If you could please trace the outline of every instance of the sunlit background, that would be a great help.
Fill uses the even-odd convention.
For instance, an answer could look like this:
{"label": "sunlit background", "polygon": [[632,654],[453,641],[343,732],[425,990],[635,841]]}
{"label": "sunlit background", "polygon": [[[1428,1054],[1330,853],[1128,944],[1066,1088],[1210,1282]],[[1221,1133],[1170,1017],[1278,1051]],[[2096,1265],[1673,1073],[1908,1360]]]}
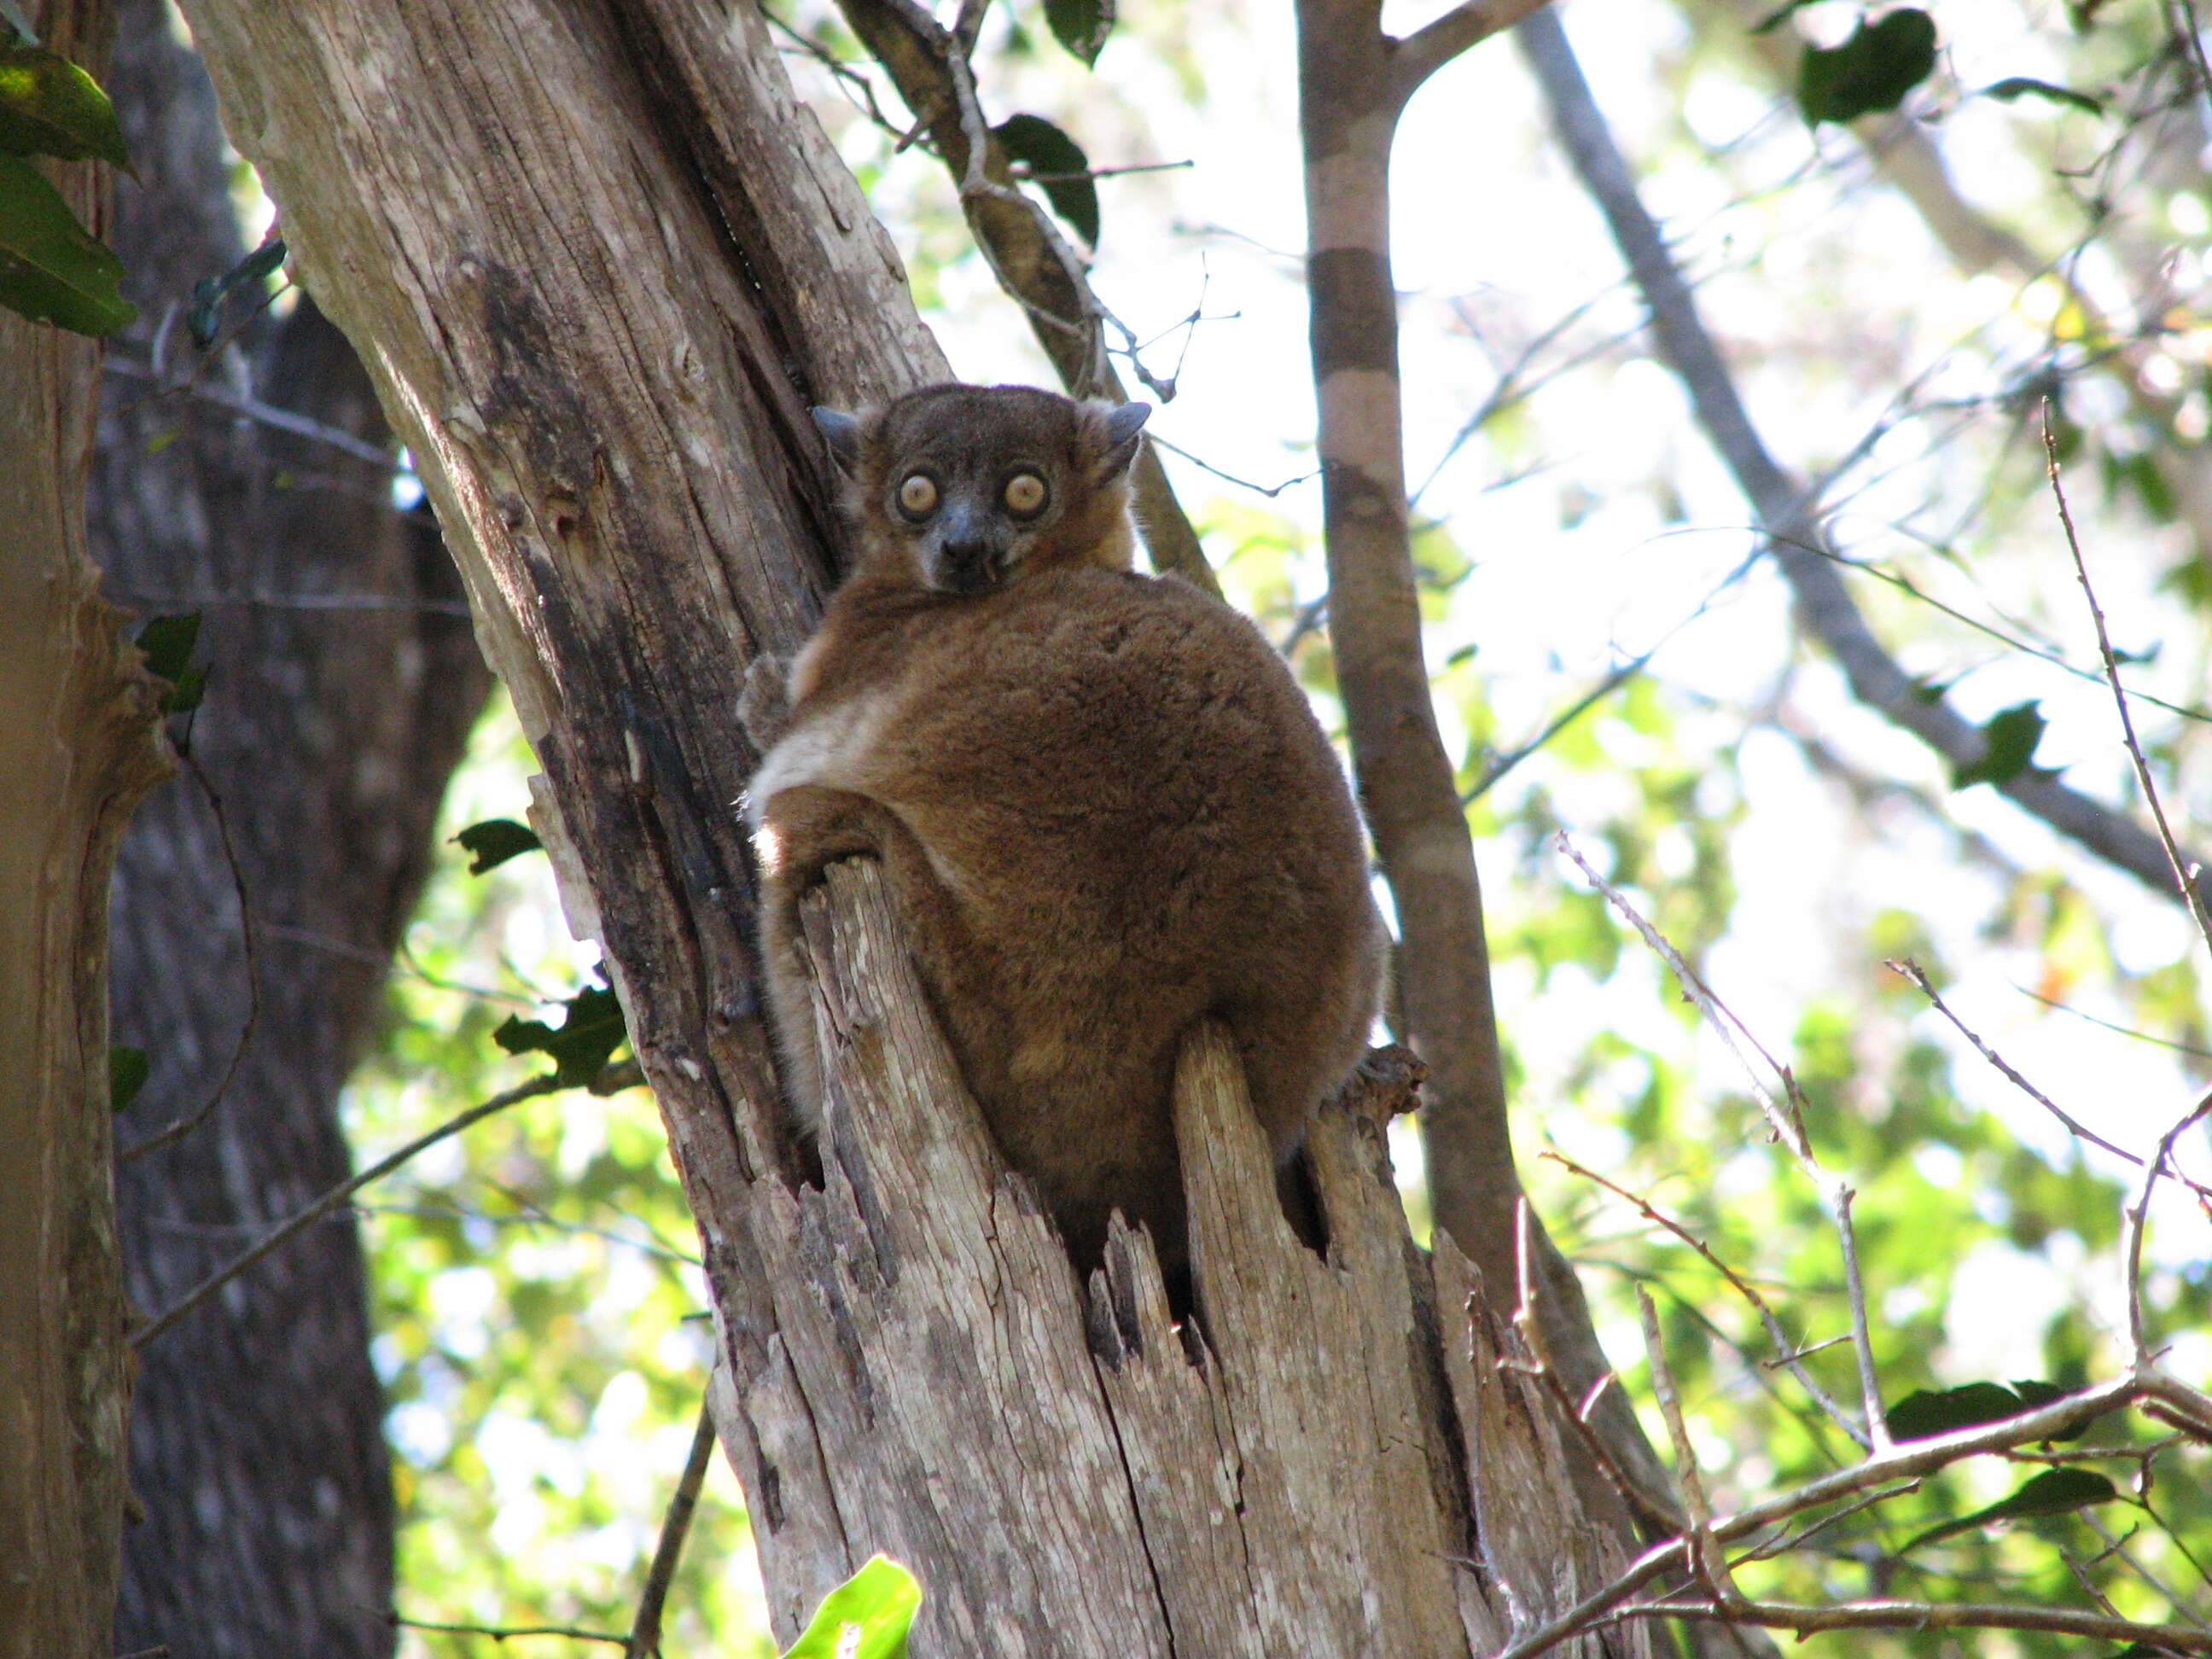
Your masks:
{"label": "sunlit background", "polygon": [[[1641,307],[1602,223],[1553,145],[1537,91],[1510,40],[1494,40],[1438,75],[1407,112],[1393,181],[1409,463],[1438,716],[1468,787],[1628,663],[1650,659],[1473,803],[1525,1177],[1593,1293],[1608,1352],[1643,1387],[1631,1285],[1656,1297],[1705,1472],[1726,1501],[1825,1468],[1843,1447],[1769,1370],[1755,1321],[1691,1253],[1535,1153],[1552,1145],[1653,1200],[1766,1291],[1808,1345],[1845,1330],[1836,1247],[1808,1188],[1762,1133],[1735,1063],[1699,1028],[1658,963],[1553,847],[1560,831],[1661,927],[1811,1096],[1820,1156],[1855,1183],[1887,1393],[1987,1379],[2079,1380],[2115,1363],[2123,1164],[2082,1146],[1966,1046],[1883,962],[1917,959],[1963,1019],[2060,1105],[2120,1146],[2147,1152],[2207,1079],[2202,944],[2174,902],[2096,862],[1854,702],[1837,671],[1798,631],[1744,501],[1640,334]],[[1944,60],[1905,108],[1948,167],[1950,194],[1909,199],[1855,130],[1808,130],[1788,94],[1796,35],[1838,40],[1861,13],[1830,0],[1755,36],[1759,5],[1573,3],[1564,21],[1774,456],[1826,488],[1839,552],[1898,580],[1850,573],[1851,592],[1891,650],[1975,720],[2032,701],[2048,721],[2035,762],[2141,815],[2087,616],[2042,473],[2039,396],[2055,387],[2081,545],[2134,688],[2186,709],[2201,701],[2212,628],[2203,107],[2152,124],[2158,9],[2118,0],[2082,34],[2061,6],[1938,0]],[[423,1622],[622,1631],[691,1434],[708,1354],[695,1246],[649,1098],[536,1100],[448,1143],[364,1196],[404,1516],[400,1612]],[[1335,730],[1322,593],[1290,9],[1131,0],[1094,73],[1057,48],[1030,3],[995,9],[978,58],[987,112],[1049,117],[1102,168],[1178,164],[1103,179],[1096,288],[1175,393],[1150,424],[1228,592],[1283,643]],[[394,985],[391,1043],[349,1093],[362,1160],[529,1074],[489,1032],[586,984],[594,952],[570,941],[540,858],[471,878],[449,847]],[[940,163],[873,125],[821,58],[865,64],[831,12],[781,4],[793,73],[896,237],[927,319],[963,378],[1050,383],[1050,372],[969,240]],[[770,1652],[738,1486],[718,1458],[669,1615],[668,1652]],[[2071,1519],[2040,1536],[1971,1534],[1920,1553],[1897,1591],[1941,1599],[1967,1582],[2070,1596],[2062,1556],[2104,1547]],[[2147,1300],[2180,1376],[2212,1376],[2203,1218],[2177,1199],[2154,1207]],[[504,711],[488,718],[446,809],[447,830],[526,811],[531,759]],[[2212,826],[2203,721],[2139,702],[2134,713],[2179,826]],[[2055,1638],[1816,1636],[1830,1652],[2075,1653]],[[2203,1553],[2212,1509],[2203,1457],[2154,1461],[2154,1503]],[[1799,1596],[1866,1593],[1865,1553],[1844,1529],[1828,1566],[1780,1581]],[[1975,269],[1947,250],[1978,223],[2016,238],[2031,264]],[[1911,1513],[1940,1517],[2001,1495],[2007,1472],[1977,1468]],[[1976,94],[2023,76],[2107,99],[2105,112]],[[2136,1547],[2148,1570],[2205,1589],[2202,1574],[2152,1528]],[[406,1654],[491,1651],[484,1638],[408,1630]],[[1394,1140],[1419,1227],[1419,1146]],[[2132,1579],[2113,1591],[2124,1612],[2168,1616]],[[1848,1361],[1833,1349],[1813,1362],[1843,1395]],[[1401,32],[1439,7],[1388,7]]]}

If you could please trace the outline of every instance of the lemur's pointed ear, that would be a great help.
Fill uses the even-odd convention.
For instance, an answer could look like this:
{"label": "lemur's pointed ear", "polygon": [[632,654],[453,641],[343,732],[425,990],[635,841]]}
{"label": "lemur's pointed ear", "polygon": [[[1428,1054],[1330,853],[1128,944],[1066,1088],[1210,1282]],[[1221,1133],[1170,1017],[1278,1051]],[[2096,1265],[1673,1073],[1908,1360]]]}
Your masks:
{"label": "lemur's pointed ear", "polygon": [[849,473],[856,461],[861,422],[854,416],[823,406],[815,406],[810,411],[811,418],[823,434],[834,457],[842,470]]}
{"label": "lemur's pointed ear", "polygon": [[1102,482],[1118,477],[1126,471],[1133,459],[1138,446],[1138,435],[1152,412],[1151,405],[1129,402],[1110,410],[1105,415],[1104,426],[1108,444],[1105,465],[1102,470]]}

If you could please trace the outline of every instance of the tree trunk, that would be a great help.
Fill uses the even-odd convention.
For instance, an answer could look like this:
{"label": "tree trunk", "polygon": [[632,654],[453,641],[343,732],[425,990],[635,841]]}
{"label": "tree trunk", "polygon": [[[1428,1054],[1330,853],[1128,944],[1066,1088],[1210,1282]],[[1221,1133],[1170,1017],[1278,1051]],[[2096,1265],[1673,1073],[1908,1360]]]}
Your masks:
{"label": "tree trunk", "polygon": [[733,715],[750,656],[802,640],[834,562],[831,467],[805,409],[866,400],[942,374],[879,228],[784,76],[750,0],[504,0],[420,15],[397,0],[186,0],[235,142],[263,170],[311,286],[358,346],[423,475],[544,773],[537,810],[574,926],[603,944],[700,1227],[719,1329],[718,1425],[748,1493],[779,1634],[878,1546],[904,1553],[929,1586],[916,1650],[958,1654],[1473,1653],[1595,1583],[1613,1545],[1577,1518],[1543,1407],[1468,1319],[1468,1274],[1449,1249],[1433,1267],[1413,1255],[1370,1143],[1336,1119],[1316,1139],[1335,1249],[1323,1264],[1289,1241],[1234,1076],[1213,1037],[1196,1039],[1182,1090],[1204,1331],[1171,1332],[1147,1250],[1126,1239],[1089,1296],[1018,1181],[1005,1175],[921,1007],[865,870],[818,922],[836,1083],[818,1188],[801,1181],[779,1105],[750,968],[751,883],[735,802],[756,760]]}
{"label": "tree trunk", "polygon": [[[15,1659],[103,1659],[108,1654],[125,1486],[125,1306],[115,1249],[106,983],[108,878],[117,839],[136,802],[161,776],[154,689],[102,599],[84,538],[83,483],[92,442],[99,360],[96,343],[0,313],[0,798],[9,804],[0,850],[0,1141],[9,1151],[0,1175],[0,1654]],[[100,0],[31,8],[46,45],[101,73],[112,20]],[[92,162],[46,168],[82,222],[102,228],[106,191]]]}
{"label": "tree trunk", "polygon": [[[141,319],[118,347],[92,491],[92,533],[112,596],[145,613],[198,611],[210,690],[191,727],[194,758],[221,805],[221,822],[197,779],[179,778],[137,814],[118,857],[114,905],[116,1036],[149,1052],[152,1073],[121,1138],[139,1144],[222,1094],[218,1109],[179,1143],[121,1165],[118,1219],[133,1302],[156,1313],[263,1231],[349,1172],[337,1094],[377,1027],[386,966],[427,872],[437,804],[489,683],[461,611],[459,583],[427,521],[392,507],[388,466],[240,415],[197,390],[265,399],[377,449],[389,434],[366,377],[337,330],[306,303],[281,325],[249,325],[185,393],[159,396],[140,373],[167,313],[243,254],[210,85],[155,0],[125,0],[112,88],[138,179],[121,185],[115,240]],[[144,1517],[127,1530],[115,1648],[222,1656],[376,1656],[392,1650],[392,1499],[356,1224],[338,1217],[296,1242],[143,1352],[131,1425],[133,1486]],[[171,316],[169,379],[185,381],[192,354]],[[240,886],[255,931],[250,956],[240,917]]]}

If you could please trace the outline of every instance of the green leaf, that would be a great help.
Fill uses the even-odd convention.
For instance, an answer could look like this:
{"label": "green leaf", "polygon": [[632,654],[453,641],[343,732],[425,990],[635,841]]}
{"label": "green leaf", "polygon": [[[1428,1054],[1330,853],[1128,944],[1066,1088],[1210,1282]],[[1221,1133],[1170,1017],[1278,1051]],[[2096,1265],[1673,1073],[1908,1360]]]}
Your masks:
{"label": "green leaf", "polygon": [[31,164],[15,155],[0,155],[0,305],[33,320],[49,321],[76,332],[94,337],[113,332],[136,319],[136,308],[121,300],[117,288],[124,270],[115,254],[80,225],[60,194]]}
{"label": "green leaf", "polygon": [[2033,753],[2046,724],[2036,702],[2033,701],[2013,706],[1992,716],[1981,728],[1985,749],[1981,759],[1954,768],[1953,787],[1962,789],[1979,782],[2002,784],[2016,779],[2030,770]]}
{"label": "green leaf", "polygon": [[288,252],[283,239],[271,236],[227,272],[196,283],[185,315],[186,326],[195,343],[204,350],[213,343],[220,329],[222,308],[232,293],[243,287],[258,286],[282,264]]}
{"label": "green leaf", "polygon": [[595,1080],[612,1054],[628,1037],[619,1002],[611,989],[591,986],[561,1005],[565,1012],[562,1024],[557,1030],[540,1021],[511,1017],[492,1033],[498,1046],[513,1055],[542,1051],[556,1062],[556,1079],[565,1086],[585,1086]]}
{"label": "green leaf", "polygon": [[2104,101],[2094,96],[2033,78],[2015,76],[2004,79],[1983,89],[1983,95],[2010,102],[2027,95],[2077,108],[2093,115],[2103,115]]}
{"label": "green leaf", "polygon": [[1048,26],[1062,46],[1088,66],[1093,65],[1115,22],[1115,0],[1044,0]]}
{"label": "green leaf", "polygon": [[541,848],[543,843],[527,826],[512,819],[498,818],[481,822],[464,829],[454,838],[472,857],[468,873],[480,875],[519,855]]}
{"label": "green leaf", "polygon": [[[2037,1380],[2014,1380],[2009,1388],[1990,1382],[1974,1382],[1946,1391],[1916,1391],[1899,1401],[1885,1413],[1893,1438],[1901,1442],[1923,1439],[1996,1421],[2063,1400],[2068,1391],[2056,1383]],[[2091,1413],[2045,1437],[2052,1443],[2081,1439],[2095,1419]]]}
{"label": "green leaf", "polygon": [[101,159],[122,167],[129,164],[128,152],[112,106],[100,88],[82,68],[52,52],[20,46],[0,46],[0,151],[17,155],[40,154],[66,160]]}
{"label": "green leaf", "polygon": [[2067,1513],[2087,1505],[2116,1500],[2121,1496],[2106,1476],[2078,1468],[2057,1468],[2037,1474],[2006,1498],[1972,1513],[1942,1523],[1914,1537],[1898,1552],[1901,1555],[1923,1544],[1986,1523]]}
{"label": "green leaf", "polygon": [[131,1105],[149,1077],[150,1067],[148,1054],[142,1048],[118,1045],[111,1047],[108,1058],[108,1068],[112,1111],[118,1114]]}
{"label": "green leaf", "polygon": [[922,1596],[921,1587],[906,1568],[879,1553],[822,1601],[806,1630],[781,1659],[905,1659],[909,1628]]}
{"label": "green leaf", "polygon": [[2016,1394],[1996,1382],[1980,1382],[1943,1391],[1916,1391],[1891,1407],[1886,1413],[1893,1437],[1899,1441],[1924,1439],[2017,1415],[2025,1408]]}
{"label": "green leaf", "polygon": [[1931,16],[1917,8],[1904,8],[1869,22],[1863,21],[1846,42],[1832,49],[1808,45],[1801,58],[1798,89],[1799,105],[1808,124],[1845,123],[1869,113],[1896,108],[1906,93],[1931,74],[1936,64],[1936,31]]}
{"label": "green leaf", "polygon": [[134,641],[144,653],[147,670],[170,686],[161,699],[161,712],[164,714],[187,713],[198,708],[204,696],[206,670],[191,661],[196,648],[201,615],[194,613],[153,617],[141,629]]}
{"label": "green leaf", "polygon": [[992,130],[1012,160],[1026,164],[1035,173],[1052,175],[1038,182],[1053,207],[1085,243],[1096,247],[1100,232],[1099,204],[1094,181],[1087,177],[1066,176],[1088,173],[1089,163],[1086,155],[1066,132],[1048,120],[1030,114],[1016,114]]}

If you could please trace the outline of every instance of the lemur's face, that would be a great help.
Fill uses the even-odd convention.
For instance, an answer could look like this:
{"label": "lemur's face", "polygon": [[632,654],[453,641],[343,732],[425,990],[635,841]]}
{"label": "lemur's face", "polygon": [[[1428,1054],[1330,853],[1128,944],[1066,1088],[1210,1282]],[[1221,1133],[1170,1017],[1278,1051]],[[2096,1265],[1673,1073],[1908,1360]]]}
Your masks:
{"label": "lemur's face", "polygon": [[851,478],[849,503],[867,545],[900,550],[917,583],[939,593],[966,597],[994,592],[1037,570],[1072,560],[1125,563],[1126,538],[1118,534],[1126,505],[1126,475],[1148,406],[1083,404],[1031,387],[945,386],[911,393],[876,416],[859,421],[826,410],[816,414]]}

